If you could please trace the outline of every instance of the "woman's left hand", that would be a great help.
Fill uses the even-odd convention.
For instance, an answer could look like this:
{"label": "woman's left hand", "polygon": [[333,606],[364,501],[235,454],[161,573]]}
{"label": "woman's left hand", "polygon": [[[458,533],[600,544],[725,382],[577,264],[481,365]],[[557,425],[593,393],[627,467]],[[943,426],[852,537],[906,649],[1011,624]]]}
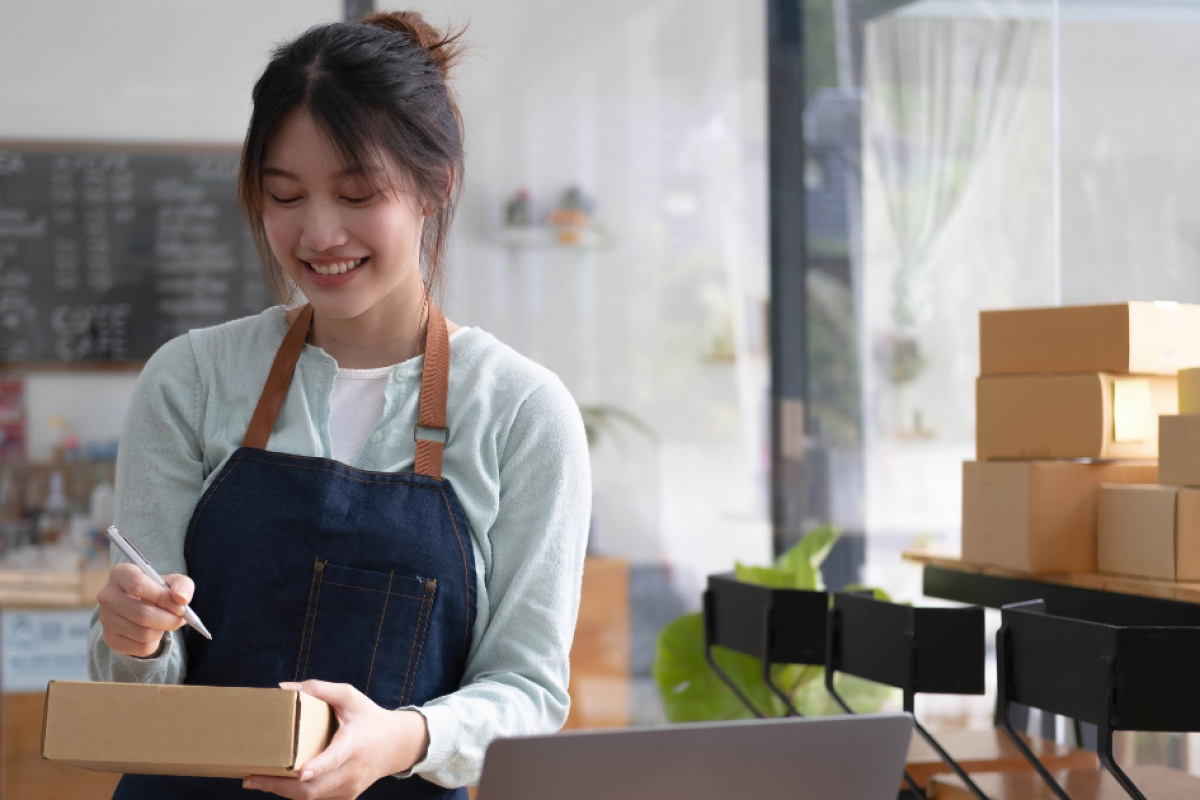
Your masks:
{"label": "woman's left hand", "polygon": [[407,770],[424,758],[428,745],[428,734],[424,716],[415,711],[385,710],[350,685],[311,680],[301,683],[280,683],[281,688],[300,691],[327,702],[336,716],[339,728],[326,749],[301,767],[299,779],[249,775],[243,782],[244,788],[264,791],[295,800],[353,800],[382,777]]}

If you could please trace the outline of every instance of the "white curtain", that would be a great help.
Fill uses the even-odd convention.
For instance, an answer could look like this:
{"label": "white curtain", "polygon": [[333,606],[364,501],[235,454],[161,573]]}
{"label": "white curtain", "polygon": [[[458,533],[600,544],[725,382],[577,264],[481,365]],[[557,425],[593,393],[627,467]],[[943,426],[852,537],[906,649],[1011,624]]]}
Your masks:
{"label": "white curtain", "polygon": [[881,193],[897,263],[891,321],[898,335],[914,331],[931,317],[937,251],[972,204],[991,171],[1002,168],[1003,157],[1013,137],[1028,94],[1036,55],[1042,53],[1051,33],[1048,21],[993,17],[937,18],[902,14],[870,22],[866,29],[864,76],[864,167],[873,190]]}

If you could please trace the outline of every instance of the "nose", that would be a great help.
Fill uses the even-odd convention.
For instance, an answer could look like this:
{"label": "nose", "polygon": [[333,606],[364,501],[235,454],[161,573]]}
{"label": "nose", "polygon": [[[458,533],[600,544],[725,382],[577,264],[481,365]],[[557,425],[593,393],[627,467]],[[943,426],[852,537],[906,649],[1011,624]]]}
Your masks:
{"label": "nose", "polygon": [[301,247],[316,252],[322,252],[345,244],[350,237],[342,225],[338,208],[334,204],[317,200],[306,204],[300,241]]}

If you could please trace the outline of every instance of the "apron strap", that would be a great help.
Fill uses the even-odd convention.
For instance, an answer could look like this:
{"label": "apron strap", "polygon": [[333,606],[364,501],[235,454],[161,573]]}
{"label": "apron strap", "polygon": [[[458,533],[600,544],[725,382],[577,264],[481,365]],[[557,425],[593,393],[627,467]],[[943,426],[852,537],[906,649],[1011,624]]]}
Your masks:
{"label": "apron strap", "polygon": [[265,450],[305,341],[313,315],[312,304],[306,304],[300,311],[276,353],[265,385],[243,440],[243,446]]}
{"label": "apron strap", "polygon": [[418,423],[414,433],[416,444],[415,473],[441,479],[443,451],[449,435],[446,423],[450,358],[449,336],[445,319],[436,305],[430,299],[427,303],[428,315],[426,331],[425,359],[422,374]]}
{"label": "apron strap", "polygon": [[[448,331],[444,317],[436,305],[429,299],[426,332],[425,362],[422,372],[418,423],[414,431],[417,446],[415,473],[441,479],[443,450],[449,434],[446,424],[450,354]],[[275,355],[267,380],[243,440],[243,447],[265,449],[284,400],[313,318],[313,307],[308,303],[300,311]]]}

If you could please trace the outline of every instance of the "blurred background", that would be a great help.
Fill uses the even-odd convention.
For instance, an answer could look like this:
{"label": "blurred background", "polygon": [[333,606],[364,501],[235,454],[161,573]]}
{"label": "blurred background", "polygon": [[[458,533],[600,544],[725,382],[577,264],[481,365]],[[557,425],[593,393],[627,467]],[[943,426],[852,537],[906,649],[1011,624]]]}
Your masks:
{"label": "blurred background", "polygon": [[[698,607],[707,574],[767,563],[806,533],[830,524],[841,533],[822,570],[827,587],[866,584],[907,602],[921,600],[920,569],[900,557],[912,545],[958,548],[962,461],[972,459],[979,309],[1124,300],[1200,301],[1200,3],[1187,0],[612,0],[423,0],[413,5],[436,25],[467,25],[468,55],[454,79],[467,130],[466,178],[443,308],[456,322],[479,326],[560,375],[579,403],[591,436],[595,499],[573,692],[572,726],[661,723],[664,709],[652,672],[659,630]],[[250,90],[272,47],[315,24],[360,17],[375,7],[369,0],[62,0],[53,4],[7,1],[0,5],[0,361],[0,584],[22,602],[61,607],[54,617],[0,611],[3,691],[15,695],[78,668],[80,626],[94,593],[86,567],[107,563],[98,531],[111,511],[112,465],[125,409],[145,357],[170,335],[259,311],[270,302],[232,196],[237,153],[248,119]],[[993,697],[921,699],[932,726],[989,725]],[[1163,746],[1163,759],[1185,759],[1180,741]],[[83,589],[65,578],[83,564]]]}

